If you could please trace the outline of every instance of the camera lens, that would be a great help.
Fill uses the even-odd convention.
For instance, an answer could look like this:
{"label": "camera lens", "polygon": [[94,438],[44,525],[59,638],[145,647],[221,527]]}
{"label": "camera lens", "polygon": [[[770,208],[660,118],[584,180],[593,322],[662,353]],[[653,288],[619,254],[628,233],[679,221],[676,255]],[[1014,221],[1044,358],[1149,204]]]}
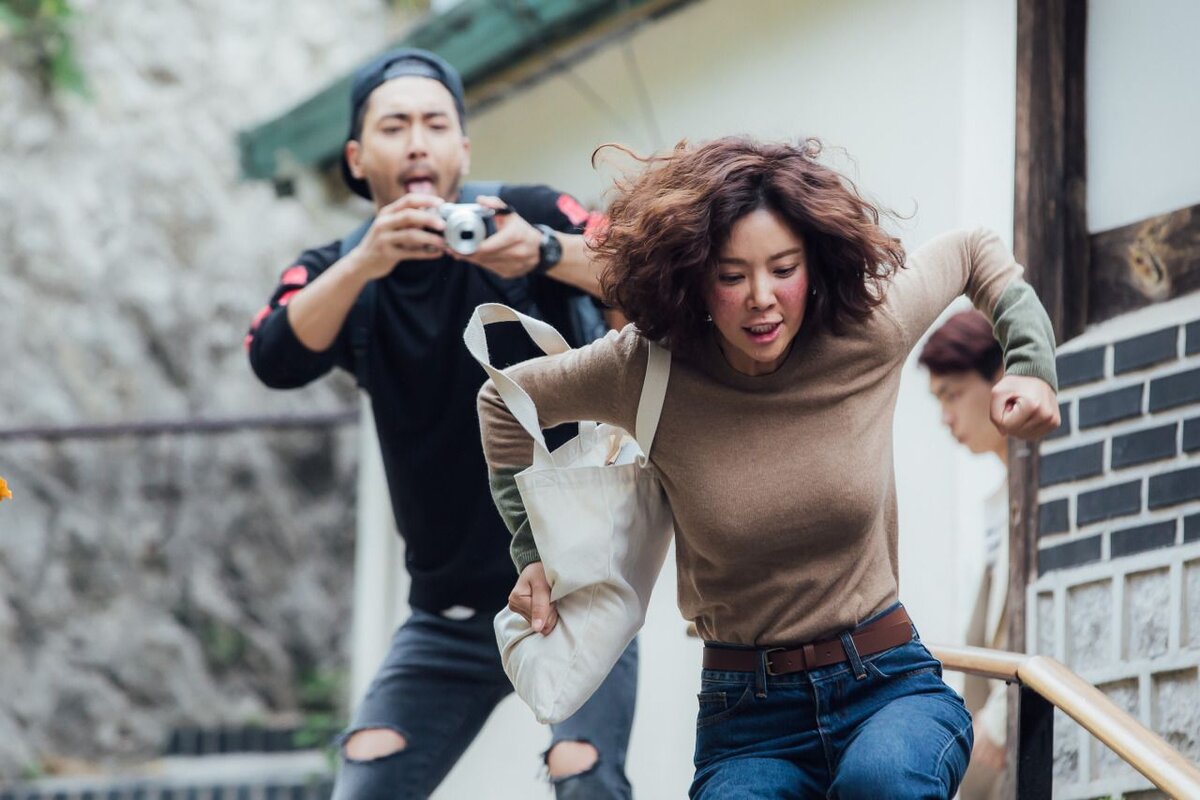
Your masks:
{"label": "camera lens", "polygon": [[445,204],[439,208],[439,212],[447,224],[443,233],[449,247],[461,255],[470,255],[478,249],[479,244],[489,233],[482,213],[487,210],[473,204]]}

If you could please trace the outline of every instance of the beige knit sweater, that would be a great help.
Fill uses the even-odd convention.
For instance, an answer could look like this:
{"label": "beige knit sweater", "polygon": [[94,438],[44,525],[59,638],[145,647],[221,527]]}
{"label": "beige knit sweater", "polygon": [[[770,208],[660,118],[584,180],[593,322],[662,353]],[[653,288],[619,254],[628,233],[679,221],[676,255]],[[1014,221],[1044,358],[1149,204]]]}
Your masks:
{"label": "beige knit sweater", "polygon": [[[910,255],[906,266],[887,284],[885,300],[867,319],[836,336],[823,331],[797,342],[778,371],[753,378],[729,367],[712,336],[674,357],[662,417],[649,459],[659,472],[676,518],[679,607],[705,640],[764,646],[801,643],[833,636],[898,600],[897,507],[892,447],[893,416],[903,362],[916,342],[952,300],[963,293],[994,320],[1009,374],[1033,375],[1055,385],[1052,329],[1013,257],[995,234],[981,230],[944,234]],[[584,348],[514,366],[508,373],[531,395],[545,428],[568,421],[597,420],[632,430],[647,360],[645,339],[631,325]],[[478,395],[483,442],[497,504],[515,536],[513,550],[518,569],[538,559],[513,476],[532,462],[532,444],[489,382]]]}

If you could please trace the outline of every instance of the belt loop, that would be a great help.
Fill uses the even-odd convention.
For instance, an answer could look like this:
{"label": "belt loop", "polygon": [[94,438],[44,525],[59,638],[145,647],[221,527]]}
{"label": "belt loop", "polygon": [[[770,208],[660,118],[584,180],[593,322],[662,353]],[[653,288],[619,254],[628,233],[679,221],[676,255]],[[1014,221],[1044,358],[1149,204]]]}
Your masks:
{"label": "belt loop", "polygon": [[853,670],[856,680],[861,680],[867,677],[866,671],[850,632],[847,631],[840,634],[840,640],[844,650]]}
{"label": "belt loop", "polygon": [[767,687],[766,683],[767,673],[767,661],[770,656],[771,650],[758,650],[757,653],[755,676],[755,693],[758,698],[767,698]]}

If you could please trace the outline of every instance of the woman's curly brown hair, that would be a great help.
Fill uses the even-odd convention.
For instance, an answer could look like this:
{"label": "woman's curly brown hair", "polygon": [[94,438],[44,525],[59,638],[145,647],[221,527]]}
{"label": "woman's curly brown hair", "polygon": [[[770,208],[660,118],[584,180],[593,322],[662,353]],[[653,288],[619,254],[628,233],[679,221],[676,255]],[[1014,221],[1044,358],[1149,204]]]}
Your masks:
{"label": "woman's curly brown hair", "polygon": [[879,210],[860,196],[852,183],[834,170],[817,162],[822,143],[812,137],[797,144],[763,143],[745,137],[728,137],[698,145],[680,142],[669,155],[641,159],[619,145],[603,145],[620,149],[647,166],[637,175],[617,183],[606,230],[592,245],[605,265],[602,280],[607,302],[620,309],[647,337],[674,347],[699,340],[707,328],[704,288],[736,220],[761,207],[777,212],[805,244],[810,284],[816,292],[808,304],[803,329],[824,328],[837,334],[847,322],[863,320],[882,299],[879,284],[903,265],[905,254],[900,242],[879,227]]}

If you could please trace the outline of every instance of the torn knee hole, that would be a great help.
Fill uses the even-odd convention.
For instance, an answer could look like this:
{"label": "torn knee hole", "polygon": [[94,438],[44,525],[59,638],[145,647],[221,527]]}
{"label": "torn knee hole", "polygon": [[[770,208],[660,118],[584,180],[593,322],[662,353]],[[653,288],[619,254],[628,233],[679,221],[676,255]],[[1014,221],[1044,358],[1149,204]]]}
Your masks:
{"label": "torn knee hole", "polygon": [[582,774],[594,768],[599,759],[599,754],[595,746],[588,742],[576,741],[560,741],[551,748],[546,757],[546,763],[550,779],[557,779],[570,777]]}
{"label": "torn knee hole", "polygon": [[343,751],[346,758],[358,761],[364,761],[382,758],[404,750],[407,746],[407,741],[404,736],[394,730],[383,728],[371,728],[357,731],[350,735],[343,745]]}

